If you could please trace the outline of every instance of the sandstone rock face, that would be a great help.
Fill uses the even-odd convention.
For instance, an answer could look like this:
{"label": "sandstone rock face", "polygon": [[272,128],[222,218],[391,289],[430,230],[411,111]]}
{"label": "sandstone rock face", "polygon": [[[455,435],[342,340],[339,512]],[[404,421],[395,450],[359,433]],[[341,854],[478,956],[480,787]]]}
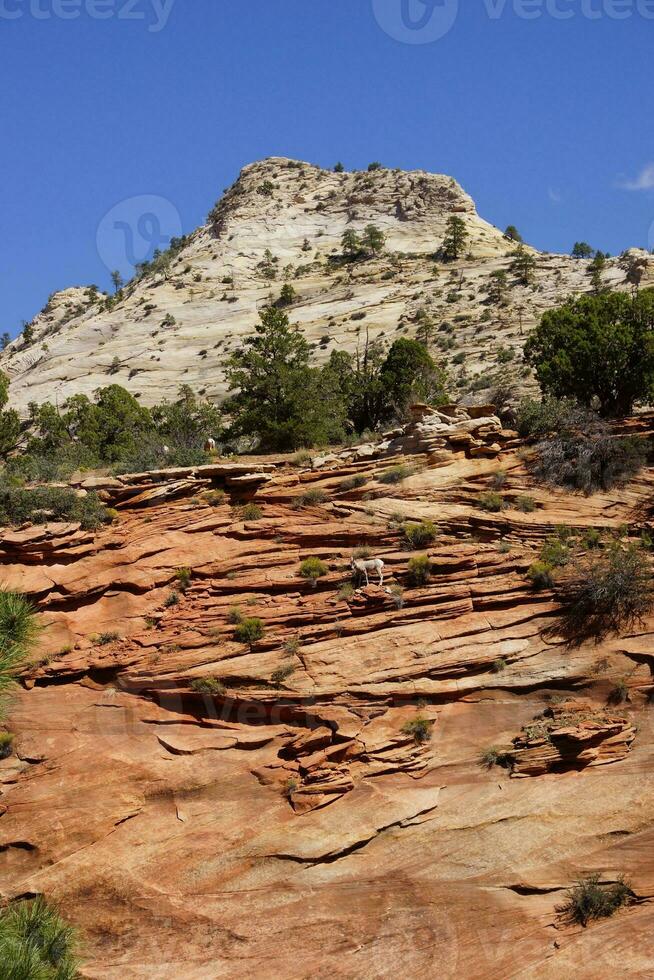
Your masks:
{"label": "sandstone rock face", "polygon": [[[556,633],[558,606],[553,593],[532,591],[524,572],[556,525],[615,530],[628,523],[635,534],[652,520],[653,473],[645,471],[625,488],[588,498],[532,487],[517,452],[504,447],[501,458],[506,502],[529,491],[538,508],[484,514],[475,504],[499,463],[449,451],[447,466],[419,455],[413,474],[392,487],[378,481],[387,459],[317,471],[246,464],[269,478],[255,493],[263,518],[245,523],[228,495],[216,506],[192,488],[169,499],[126,497],[116,524],[95,534],[64,524],[6,531],[2,540],[3,582],[32,596],[45,628],[33,663],[26,666],[7,725],[16,735],[14,754],[0,762],[0,890],[3,898],[44,892],[84,933],[85,977],[197,980],[243,976],[387,977],[410,973],[459,978],[648,976],[651,972],[652,898],[654,894],[651,671],[653,618],[626,634],[569,648]],[[555,910],[573,879],[594,871],[628,877],[639,902],[585,930],[563,926]],[[435,522],[440,535],[428,549],[432,577],[419,587],[410,580],[398,515]],[[350,556],[364,545],[386,563],[385,586],[350,587]],[[243,616],[261,618],[266,631],[251,647],[236,641],[235,626]],[[492,745],[512,753],[514,768],[482,767],[479,757]],[[299,575],[300,562],[320,556],[329,572],[313,586]],[[324,490],[327,503],[297,507],[307,485]],[[352,490],[340,486],[356,467],[367,483]],[[175,474],[148,481],[160,489],[181,482]],[[190,586],[182,592],[176,571],[191,568]],[[623,703],[608,703],[619,684]]]}
{"label": "sandstone rock face", "polygon": [[[287,313],[315,348],[317,362],[326,360],[333,349],[356,350],[363,332],[389,343],[398,336],[413,336],[430,321],[432,350],[448,362],[454,392],[482,401],[484,389],[492,388],[499,369],[522,349],[525,336],[544,310],[591,287],[587,261],[534,252],[538,264],[533,286],[521,286],[510,271],[514,244],[477,215],[473,201],[451,177],[420,172],[334,173],[291,160],[275,158],[249,165],[167,271],[144,279],[126,289],[125,298],[112,309],[79,286],[56,293],[33,322],[34,342],[27,346],[19,337],[0,356],[0,368],[11,377],[11,403],[25,414],[29,401],[59,401],[113,383],[122,384],[148,404],[175,397],[181,381],[217,401],[225,395],[224,359],[255,326],[260,308],[278,295],[284,281],[291,282],[299,297]],[[372,221],[387,235],[387,250],[380,258],[345,266],[334,264],[345,229],[360,233]],[[466,256],[451,264],[435,264],[434,256],[443,241],[447,219],[456,213],[464,219],[470,236]],[[508,306],[490,305],[488,291],[493,272],[509,272]],[[607,262],[606,284],[613,288],[629,288],[628,269],[617,259]],[[638,252],[638,280],[644,286],[654,282],[654,259]],[[531,384],[516,371],[507,370],[519,390]]]}

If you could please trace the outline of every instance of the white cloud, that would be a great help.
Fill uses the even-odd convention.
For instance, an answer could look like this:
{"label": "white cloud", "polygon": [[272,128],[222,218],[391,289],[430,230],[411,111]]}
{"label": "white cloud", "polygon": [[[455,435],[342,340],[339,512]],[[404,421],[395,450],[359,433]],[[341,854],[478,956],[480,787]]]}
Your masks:
{"label": "white cloud", "polygon": [[654,162],[648,164],[643,168],[635,179],[631,180],[624,178],[619,179],[618,185],[621,189],[629,191],[643,191],[654,190]]}

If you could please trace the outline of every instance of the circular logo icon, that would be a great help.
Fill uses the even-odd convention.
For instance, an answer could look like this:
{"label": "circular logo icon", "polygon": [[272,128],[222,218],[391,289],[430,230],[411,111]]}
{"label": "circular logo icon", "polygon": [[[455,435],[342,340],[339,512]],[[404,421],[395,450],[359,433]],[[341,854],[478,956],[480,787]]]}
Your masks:
{"label": "circular logo icon", "polygon": [[374,16],[382,30],[397,41],[408,44],[429,44],[443,38],[454,26],[459,11],[459,0],[372,0]]}
{"label": "circular logo icon", "polygon": [[126,199],[115,205],[103,218],[98,227],[96,238],[97,251],[108,271],[118,270],[125,279],[130,278],[135,267],[140,263],[151,260],[156,251],[165,251],[170,245],[172,239],[182,235],[182,222],[177,208],[166,198],[153,195],[141,195]]}

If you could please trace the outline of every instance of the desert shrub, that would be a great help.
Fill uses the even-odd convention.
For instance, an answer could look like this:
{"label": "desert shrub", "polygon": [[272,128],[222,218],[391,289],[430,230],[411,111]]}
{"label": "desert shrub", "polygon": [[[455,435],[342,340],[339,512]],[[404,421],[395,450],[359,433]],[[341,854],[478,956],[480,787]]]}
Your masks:
{"label": "desert shrub", "polygon": [[362,475],[355,475],[342,480],[338,487],[339,491],[346,492],[363,487],[367,482],[367,478]]}
{"label": "desert shrub", "polygon": [[300,640],[299,636],[295,636],[288,639],[284,644],[283,649],[287,655],[295,655],[300,647]]}
{"label": "desert shrub", "polygon": [[8,758],[12,752],[14,737],[13,733],[5,732],[0,732],[0,760]]}
{"label": "desert shrub", "polygon": [[257,521],[263,518],[263,511],[259,506],[253,503],[249,503],[242,508],[240,515],[242,521]]}
{"label": "desert shrub", "polygon": [[203,499],[212,506],[221,506],[225,501],[226,495],[224,490],[218,489],[208,491],[203,495]]}
{"label": "desert shrub", "polygon": [[493,663],[492,668],[493,673],[501,673],[505,671],[507,667],[507,663],[505,659],[499,658]]}
{"label": "desert shrub", "polygon": [[178,569],[175,574],[179,589],[182,593],[186,592],[190,586],[192,578],[192,573],[190,569],[186,567]]}
{"label": "desert shrub", "polygon": [[629,689],[625,679],[620,679],[608,695],[608,703],[612,705],[620,705],[625,703],[629,698]]}
{"label": "desert shrub", "polygon": [[64,521],[79,522],[84,529],[96,529],[110,520],[105,507],[94,492],[80,498],[69,488],[44,486],[28,489],[0,484],[0,525],[21,524],[27,522],[35,524],[42,524],[54,521]]}
{"label": "desert shrub", "polygon": [[514,502],[514,507],[518,510],[524,513],[531,513],[535,511],[537,507],[536,502],[533,497],[526,495],[519,495]]}
{"label": "desert shrub", "polygon": [[561,567],[566,565],[570,558],[570,550],[567,544],[558,538],[551,537],[542,545],[540,556],[541,561],[553,567]]}
{"label": "desert shrub", "polygon": [[164,602],[164,607],[169,608],[173,607],[179,604],[179,593],[175,591],[171,591],[166,598]]}
{"label": "desert shrub", "polygon": [[119,632],[104,632],[93,638],[93,646],[106,646],[122,638]]}
{"label": "desert shrub", "polygon": [[583,565],[575,571],[566,584],[564,596],[565,608],[564,614],[569,628],[573,635],[602,636],[609,632],[632,628],[642,621],[654,604],[654,586],[651,569],[646,554],[638,547],[634,545],[623,547],[616,544],[607,551],[587,558]]}
{"label": "desert shrub", "polygon": [[248,645],[252,648],[256,642],[263,638],[264,632],[264,625],[260,618],[253,617],[243,619],[236,627],[234,634],[234,639],[238,642]]}
{"label": "desert shrub", "polygon": [[417,744],[423,744],[431,740],[434,721],[429,719],[424,716],[419,714],[414,718],[407,721],[401,728],[402,733],[413,738]]}
{"label": "desert shrub", "polygon": [[378,476],[379,482],[390,485],[394,485],[399,483],[411,476],[415,472],[414,468],[405,464],[398,464],[385,471]]}
{"label": "desert shrub", "polygon": [[64,922],[56,910],[48,906],[41,896],[32,901],[16,902],[0,911],[0,960],[2,964],[2,975],[9,980],[75,980],[78,976],[77,943],[74,930]]}
{"label": "desert shrub", "polygon": [[479,495],[476,500],[476,505],[481,509],[490,512],[500,512],[504,506],[504,499],[499,493],[492,491],[487,491],[480,494]]}
{"label": "desert shrub", "polygon": [[602,538],[601,533],[599,530],[592,528],[588,528],[584,534],[582,540],[582,545],[588,550],[593,550],[600,547]]}
{"label": "desert shrub", "polygon": [[523,399],[518,406],[516,414],[516,426],[519,433],[522,437],[543,437],[556,432],[583,424],[588,417],[588,412],[578,406],[574,400],[566,398],[558,398],[548,397],[540,401],[529,398]]}
{"label": "desert shrub", "polygon": [[431,575],[431,565],[430,558],[426,555],[416,556],[410,559],[408,569],[410,583],[416,586],[422,586],[428,583]]}
{"label": "desert shrub", "polygon": [[623,906],[630,904],[633,898],[633,893],[628,883],[622,877],[612,883],[603,883],[599,875],[595,874],[578,881],[567,893],[565,903],[556,910],[569,921],[576,923],[585,927],[591,920],[610,917]]}
{"label": "desert shrub", "polygon": [[296,667],[294,663],[286,663],[277,668],[271,675],[271,681],[276,684],[281,683],[287,679],[295,673]]}
{"label": "desert shrub", "polygon": [[480,757],[480,764],[485,768],[490,769],[494,766],[498,766],[506,768],[510,767],[511,763],[511,757],[509,753],[497,747],[493,746],[483,752]]}
{"label": "desert shrub", "polygon": [[234,606],[229,609],[227,616],[227,619],[230,624],[235,625],[239,625],[243,620],[242,610],[238,606]]}
{"label": "desert shrub", "polygon": [[552,565],[543,561],[535,561],[529,568],[527,572],[527,576],[536,590],[552,589],[554,583],[553,572],[554,570]]}
{"label": "desert shrub", "polygon": [[328,567],[323,561],[316,557],[311,557],[306,559],[301,563],[300,570],[300,575],[304,578],[310,580],[315,585],[319,578],[326,576],[328,573]]}
{"label": "desert shrub", "polygon": [[307,450],[300,450],[293,456],[292,463],[295,465],[301,466],[311,462],[312,458],[312,454]]}
{"label": "desert shrub", "polygon": [[225,693],[225,686],[217,677],[205,677],[203,678],[196,678],[191,681],[189,686],[194,692],[216,696],[221,695]]}
{"label": "desert shrub", "polygon": [[534,476],[543,482],[590,494],[599,490],[606,490],[634,475],[645,464],[650,446],[647,440],[613,435],[609,425],[592,412],[577,407],[565,400],[552,400],[546,404],[552,407],[552,414],[546,413],[544,421],[539,419],[537,412],[532,414],[528,423],[523,419],[523,428],[531,426],[533,433],[542,436],[550,436],[538,443],[529,465]]}
{"label": "desert shrub", "polygon": [[338,594],[338,598],[343,601],[345,601],[352,597],[354,593],[354,587],[351,582],[343,584],[339,590]]}
{"label": "desert shrub", "polygon": [[412,551],[429,545],[435,540],[437,533],[436,526],[430,521],[425,520],[419,523],[407,522],[402,527],[402,531],[407,545]]}
{"label": "desert shrub", "polygon": [[505,485],[507,476],[505,471],[499,470],[491,474],[490,480],[490,484],[492,489],[500,491]]}
{"label": "desert shrub", "polygon": [[326,502],[328,498],[325,492],[317,488],[306,491],[297,500],[296,507],[306,507],[318,505]]}

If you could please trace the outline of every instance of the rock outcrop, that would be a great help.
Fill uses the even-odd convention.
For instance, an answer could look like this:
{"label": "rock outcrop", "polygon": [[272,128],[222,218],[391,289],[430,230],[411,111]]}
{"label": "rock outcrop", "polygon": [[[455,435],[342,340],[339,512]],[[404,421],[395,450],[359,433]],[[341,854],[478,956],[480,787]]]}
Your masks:
{"label": "rock outcrop", "polygon": [[[315,470],[283,462],[271,469],[246,461],[245,470],[267,476],[256,492],[261,519],[244,520],[240,491],[197,493],[205,474],[158,474],[87,485],[115,497],[130,487],[115,524],[94,534],[69,523],[4,531],[1,544],[4,586],[25,591],[38,606],[44,630],[33,662],[26,665],[8,721],[16,750],[0,763],[0,889],[3,899],[43,892],[59,903],[84,936],[85,977],[208,980],[237,975],[379,977],[409,971],[463,978],[644,976],[649,972],[654,866],[650,860],[654,793],[652,785],[652,617],[626,633],[569,647],[556,631],[559,608],[553,592],[534,591],[524,573],[556,525],[636,535],[651,525],[654,475],[647,469],[622,489],[587,497],[533,487],[519,455],[482,412],[473,436],[502,444],[505,510],[487,514],[475,504],[499,468],[497,461],[453,449],[445,466],[427,445],[408,476],[393,485],[378,481],[389,457]],[[615,917],[581,931],[564,925],[555,911],[572,880],[593,871],[628,877],[638,901]],[[430,578],[418,586],[411,578],[403,521],[432,520],[439,536],[415,554],[429,554]],[[351,583],[350,556],[364,546],[386,563],[384,586]],[[485,769],[479,758],[489,746],[507,747],[513,767]],[[314,583],[300,576],[300,563],[309,555],[322,558],[327,572]],[[264,632],[250,644],[240,642],[236,628],[246,618],[260,619]],[[414,434],[451,424],[435,414],[415,422]],[[527,491],[537,507],[528,513],[510,504]],[[306,502],[306,488],[320,490],[322,503]],[[173,495],[140,499],[170,485]],[[234,470],[211,473],[225,482]]]}
{"label": "rock outcrop", "polygon": [[[26,415],[29,402],[55,401],[61,406],[68,397],[115,383],[126,387],[148,405],[175,397],[182,381],[199,394],[220,401],[225,393],[224,369],[226,357],[251,333],[262,306],[277,298],[284,282],[292,282],[297,298],[287,312],[311,344],[318,364],[325,361],[333,349],[357,351],[364,336],[387,343],[399,336],[421,336],[449,369],[453,396],[477,402],[500,384],[505,390],[528,390],[533,383],[518,365],[525,336],[546,309],[592,287],[587,261],[533,251],[537,264],[532,285],[521,284],[511,269],[515,244],[477,215],[473,201],[450,176],[382,169],[371,173],[335,173],[292,160],[274,158],[247,166],[202,227],[195,231],[167,268],[131,283],[118,301],[79,286],[56,293],[32,323],[33,341],[17,338],[0,356],[0,368],[10,376],[12,404]],[[360,233],[372,222],[386,234],[386,251],[376,258],[350,264],[338,262],[344,231]],[[654,282],[654,259],[639,251],[628,265],[618,259],[608,260],[604,278],[608,287],[628,290],[635,275],[642,287]],[[435,262],[449,218],[456,214],[463,218],[469,236],[466,255],[452,264]],[[495,272],[508,273],[507,296],[497,305],[488,294]]]}

